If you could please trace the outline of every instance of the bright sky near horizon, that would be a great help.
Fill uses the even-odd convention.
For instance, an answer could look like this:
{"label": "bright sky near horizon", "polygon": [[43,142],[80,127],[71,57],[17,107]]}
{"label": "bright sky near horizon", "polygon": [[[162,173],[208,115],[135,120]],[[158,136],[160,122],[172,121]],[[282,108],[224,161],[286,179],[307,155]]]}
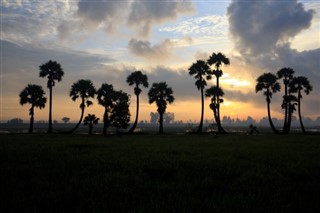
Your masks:
{"label": "bright sky near horizon", "polygon": [[[132,88],[127,85],[126,78],[133,71],[140,70],[148,75],[149,83],[164,81],[174,90],[175,103],[168,106],[167,111],[175,113],[175,120],[200,121],[200,93],[194,84],[195,79],[187,74],[189,66],[198,59],[206,60],[213,52],[222,52],[230,59],[231,65],[222,67],[224,74],[221,80],[221,85],[225,92],[224,103],[221,107],[221,115],[242,118],[252,117],[258,119],[267,116],[266,103],[262,93],[255,93],[256,78],[264,72],[276,72],[283,67],[290,67],[295,70],[297,76],[302,75],[308,77],[313,87],[311,94],[303,97],[302,114],[314,119],[320,115],[320,2],[316,0],[193,0],[50,0],[46,1],[36,0],[1,0],[1,71],[0,121],[8,120],[16,117],[29,120],[28,105],[19,106],[19,93],[29,83],[42,85],[47,95],[46,78],[39,78],[39,65],[51,60],[55,60],[60,63],[65,73],[63,79],[53,89],[53,119],[59,121],[65,116],[76,122],[80,115],[79,101],[73,102],[68,95],[72,84],[80,79],[91,79],[97,89],[104,83],[114,84],[115,89],[122,90],[131,95],[130,111],[132,121],[135,115],[135,96]],[[156,106],[148,104],[147,89],[144,88],[141,95],[139,120],[150,120],[150,112],[156,112]],[[283,92],[274,94],[271,105],[273,117],[283,118],[281,107]],[[94,105],[86,109],[86,113],[93,113],[102,118],[103,108],[94,99]],[[35,120],[48,120],[48,107],[42,110],[36,109]],[[213,114],[209,107],[209,98],[205,103],[205,118],[212,120]],[[214,86],[215,78],[207,83]]]}

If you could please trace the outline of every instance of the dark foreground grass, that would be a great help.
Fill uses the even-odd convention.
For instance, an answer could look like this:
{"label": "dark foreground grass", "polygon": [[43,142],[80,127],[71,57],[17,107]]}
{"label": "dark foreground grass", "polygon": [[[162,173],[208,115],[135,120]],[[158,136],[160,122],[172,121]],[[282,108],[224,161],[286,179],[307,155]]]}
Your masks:
{"label": "dark foreground grass", "polygon": [[320,212],[320,136],[289,135],[285,136],[275,135],[225,135],[221,136],[201,135],[135,135],[131,136],[73,135],[0,135],[0,212],[167,212]]}

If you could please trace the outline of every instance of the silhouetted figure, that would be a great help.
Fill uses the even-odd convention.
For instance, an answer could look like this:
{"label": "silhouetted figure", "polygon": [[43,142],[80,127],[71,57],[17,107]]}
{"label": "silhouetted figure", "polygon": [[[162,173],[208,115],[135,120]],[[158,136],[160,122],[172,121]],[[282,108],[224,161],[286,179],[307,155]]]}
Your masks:
{"label": "silhouetted figure", "polygon": [[250,124],[249,128],[250,126],[250,130],[249,134],[252,135],[254,133],[259,133],[259,130],[258,132],[257,127],[251,124]]}

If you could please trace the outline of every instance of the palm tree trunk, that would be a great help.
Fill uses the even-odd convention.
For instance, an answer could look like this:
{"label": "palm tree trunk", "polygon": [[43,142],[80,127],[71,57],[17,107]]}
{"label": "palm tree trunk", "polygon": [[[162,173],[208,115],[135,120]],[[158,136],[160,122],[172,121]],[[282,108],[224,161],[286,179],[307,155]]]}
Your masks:
{"label": "palm tree trunk", "polygon": [[[226,133],[226,132],[223,128],[221,124],[220,113],[220,98],[219,93],[217,90],[217,110],[216,108],[217,114],[217,120],[218,132],[221,133]],[[218,91],[220,87],[219,86],[219,78],[220,77],[216,76],[217,80],[216,82],[217,86],[217,89]]]}
{"label": "palm tree trunk", "polygon": [[159,134],[163,134],[163,113],[159,113],[160,117],[159,124]]}
{"label": "palm tree trunk", "polygon": [[52,133],[52,86],[50,86],[49,89],[49,126],[47,134],[48,133]]}
{"label": "palm tree trunk", "polygon": [[268,116],[269,122],[272,129],[274,133],[279,134],[279,132],[275,127],[272,121],[270,110],[270,101],[267,101]]}
{"label": "palm tree trunk", "polygon": [[307,133],[304,127],[303,120],[302,122],[301,109],[301,97],[300,99],[301,95],[301,90],[299,90],[298,93],[298,112],[300,125],[303,133],[305,134]]}
{"label": "palm tree trunk", "polygon": [[32,133],[33,132],[34,118],[34,106],[32,105],[30,109],[30,117],[31,115],[30,120],[30,124],[28,133]]}
{"label": "palm tree trunk", "polygon": [[285,115],[284,119],[283,132],[285,133],[289,133],[288,130],[288,110],[287,95],[288,97],[287,92],[287,84],[285,84],[285,95],[284,99],[285,109]]}
{"label": "palm tree trunk", "polygon": [[129,133],[133,133],[133,132],[135,129],[137,125],[138,120],[139,108],[139,95],[136,95],[137,99],[136,104],[137,104],[136,109],[136,116],[135,121],[132,127],[130,128]]}
{"label": "palm tree trunk", "polygon": [[103,134],[106,134],[107,132],[108,124],[107,126],[108,120],[108,111],[106,106],[105,109],[103,120],[103,124],[104,122],[103,127]]}
{"label": "palm tree trunk", "polygon": [[81,107],[82,105],[81,110],[81,115],[79,121],[75,127],[70,131],[72,133],[78,128],[82,121],[84,113],[85,106],[84,99],[82,101]]}
{"label": "palm tree trunk", "polygon": [[202,132],[203,124],[204,108],[204,97],[203,88],[201,88],[201,116],[200,123],[198,128],[197,133],[201,133]]}

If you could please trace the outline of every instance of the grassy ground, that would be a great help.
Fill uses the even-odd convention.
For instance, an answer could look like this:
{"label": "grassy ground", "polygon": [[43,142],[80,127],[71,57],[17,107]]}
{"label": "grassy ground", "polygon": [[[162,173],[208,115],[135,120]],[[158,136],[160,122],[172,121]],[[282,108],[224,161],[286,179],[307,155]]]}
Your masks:
{"label": "grassy ground", "polygon": [[135,135],[131,136],[73,135],[0,135],[0,212],[320,212],[320,135],[266,135],[225,135],[221,136],[203,135]]}

